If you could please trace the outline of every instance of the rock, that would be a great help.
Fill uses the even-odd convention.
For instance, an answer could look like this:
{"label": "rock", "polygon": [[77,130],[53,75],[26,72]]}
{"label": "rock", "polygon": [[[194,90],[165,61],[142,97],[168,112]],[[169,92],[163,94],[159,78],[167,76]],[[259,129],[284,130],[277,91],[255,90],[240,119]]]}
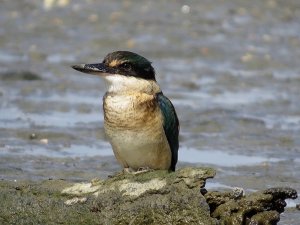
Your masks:
{"label": "rock", "polygon": [[210,207],[211,212],[211,216],[219,220],[221,225],[238,225],[242,224],[257,225],[271,225],[276,224],[280,219],[280,215],[284,210],[285,205],[286,207],[285,199],[289,198],[293,199],[297,198],[297,192],[291,188],[284,187],[282,188],[271,188],[263,191],[259,191],[248,195],[248,196],[241,195],[237,199],[234,193],[236,191],[222,193],[217,191],[209,192],[202,191]]}
{"label": "rock", "polygon": [[2,205],[0,209],[0,224],[91,224],[122,225],[128,224],[135,225],[154,224],[223,225],[274,225],[278,222],[286,204],[285,199],[289,198],[296,199],[297,195],[296,190],[289,188],[272,188],[247,195],[242,188],[234,188],[230,191],[226,192],[208,191],[204,188],[206,179],[211,178],[215,175],[215,170],[208,168],[184,168],[171,173],[164,171],[153,171],[134,175],[126,174],[120,174],[104,180],[98,179],[83,183],[70,183],[70,181],[60,180],[30,181],[0,181],[0,201]]}
{"label": "rock", "polygon": [[63,190],[62,193],[73,196],[72,198],[92,193],[95,197],[91,210],[99,215],[101,219],[100,224],[195,224],[202,224],[204,225],[217,224],[216,219],[210,217],[210,213],[208,205],[200,192],[200,188],[204,187],[206,179],[211,178],[215,175],[215,171],[207,168],[185,168],[172,173],[165,171],[155,171],[134,175],[126,174],[118,175],[106,180],[100,180],[89,183],[76,184]]}

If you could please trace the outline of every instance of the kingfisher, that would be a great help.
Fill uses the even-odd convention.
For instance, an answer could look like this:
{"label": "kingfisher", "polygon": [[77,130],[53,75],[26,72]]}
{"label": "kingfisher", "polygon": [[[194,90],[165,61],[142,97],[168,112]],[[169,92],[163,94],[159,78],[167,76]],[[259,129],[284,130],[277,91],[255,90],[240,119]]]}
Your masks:
{"label": "kingfisher", "polygon": [[96,75],[104,78],[107,84],[107,91],[103,97],[104,125],[104,129],[107,137],[111,145],[115,156],[117,160],[123,167],[123,171],[130,172],[134,172],[146,170],[164,170],[175,171],[178,155],[179,142],[178,138],[179,134],[179,121],[174,107],[170,100],[163,94],[160,87],[155,78],[155,71],[151,64],[147,59],[140,55],[129,51],[118,51],[107,54],[101,63],[89,64],[78,64],[71,67],[74,69],[84,73]]}

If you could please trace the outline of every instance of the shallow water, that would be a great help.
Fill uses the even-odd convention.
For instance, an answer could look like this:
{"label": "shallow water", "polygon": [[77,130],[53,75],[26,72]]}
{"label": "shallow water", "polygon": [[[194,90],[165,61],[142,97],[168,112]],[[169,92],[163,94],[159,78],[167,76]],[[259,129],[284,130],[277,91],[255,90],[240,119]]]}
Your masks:
{"label": "shallow water", "polygon": [[[300,191],[299,155],[300,151],[300,69],[299,65],[300,51],[300,2],[295,0],[279,1],[246,1],[242,0],[206,1],[189,1],[189,6],[183,6],[181,2],[161,1],[157,2],[141,1],[52,1],[32,1],[20,2],[5,0],[1,2],[0,15],[0,179],[39,179],[58,178],[74,180],[85,180],[100,176],[104,177],[120,169],[105,138],[103,127],[102,96],[105,92],[105,85],[100,78],[81,74],[69,68],[71,64],[99,62],[109,52],[122,49],[140,53],[152,61],[157,73],[157,79],[166,95],[171,99],[177,110],[181,125],[180,140],[179,167],[189,164],[211,166],[217,169],[217,175],[207,187],[218,188],[238,186],[250,191],[277,186],[288,186]],[[297,224],[300,213],[289,209],[282,217],[280,224]],[[15,75],[17,71],[30,71],[38,75],[41,79],[28,80],[21,76],[3,76],[8,71]],[[291,208],[300,200],[289,202]]]}

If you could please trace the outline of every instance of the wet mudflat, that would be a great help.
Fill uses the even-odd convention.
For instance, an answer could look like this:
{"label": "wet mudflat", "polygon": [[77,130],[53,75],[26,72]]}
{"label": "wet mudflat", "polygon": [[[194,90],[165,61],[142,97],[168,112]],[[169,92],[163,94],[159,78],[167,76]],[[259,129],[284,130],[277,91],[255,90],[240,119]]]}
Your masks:
{"label": "wet mudflat", "polygon": [[[102,95],[105,91],[105,83],[99,78],[78,73],[70,68],[71,64],[99,62],[109,52],[117,50],[129,50],[139,53],[152,61],[157,73],[157,79],[166,95],[170,98],[176,107],[181,125],[179,162],[178,168],[189,164],[215,167],[218,176],[206,184],[208,188],[217,189],[239,186],[250,192],[276,186],[288,186],[300,191],[300,69],[299,65],[300,51],[300,2],[295,0],[279,1],[253,1],[235,0],[213,1],[192,1],[185,6],[180,2],[162,1],[158,2],[136,1],[58,1],[54,4],[50,1],[38,2],[31,0],[22,2],[3,0],[0,9],[0,180],[5,181],[64,179],[71,181],[85,181],[98,177],[104,177],[120,169],[113,156],[103,131]],[[299,224],[299,211],[294,210],[297,201],[289,201],[289,207],[281,217],[281,224]]]}

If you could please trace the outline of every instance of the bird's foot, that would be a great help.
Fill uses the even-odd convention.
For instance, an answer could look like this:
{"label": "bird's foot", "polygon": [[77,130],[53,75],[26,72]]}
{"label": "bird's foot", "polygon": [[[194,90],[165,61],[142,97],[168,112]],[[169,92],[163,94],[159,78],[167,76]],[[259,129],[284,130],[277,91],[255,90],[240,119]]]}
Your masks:
{"label": "bird's foot", "polygon": [[136,174],[150,172],[155,170],[153,169],[152,169],[149,167],[141,167],[135,172]]}
{"label": "bird's foot", "polygon": [[124,173],[133,174],[133,175],[149,172],[154,170],[148,167],[141,167],[137,170],[133,170],[132,168],[124,168],[123,171]]}

